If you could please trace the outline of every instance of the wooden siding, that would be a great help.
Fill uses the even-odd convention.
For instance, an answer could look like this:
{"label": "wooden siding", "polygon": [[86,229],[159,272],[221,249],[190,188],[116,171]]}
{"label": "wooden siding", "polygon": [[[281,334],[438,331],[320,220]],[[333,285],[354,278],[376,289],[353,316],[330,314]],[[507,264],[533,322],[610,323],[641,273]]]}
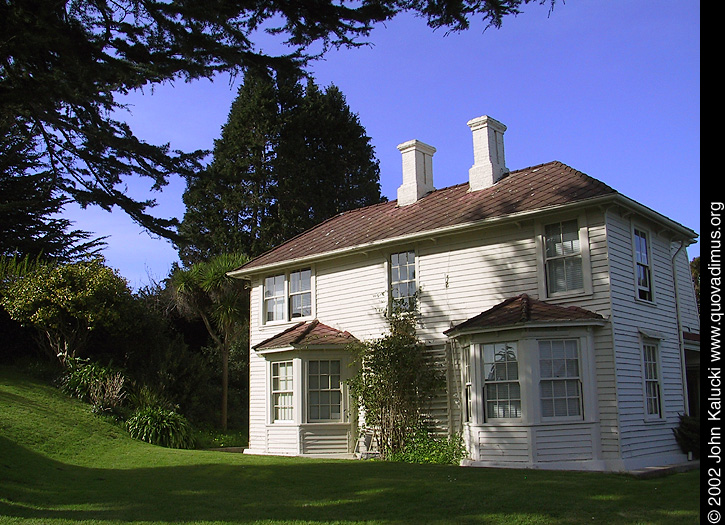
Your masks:
{"label": "wooden siding", "polygon": [[516,463],[531,463],[530,432],[528,428],[518,427],[488,427],[476,429],[477,445],[477,455],[476,460],[481,461]]}
{"label": "wooden siding", "polygon": [[[612,293],[612,316],[613,320],[616,363],[616,379],[621,437],[621,452],[623,460],[650,455],[678,453],[679,449],[671,429],[678,424],[678,415],[684,411],[684,402],[680,353],[671,256],[671,244],[669,240],[658,235],[656,227],[631,216],[624,217],[614,212],[608,212],[608,223]],[[650,421],[645,416],[642,353],[642,331],[662,338],[658,340],[664,418],[660,420]],[[636,300],[632,233],[633,223],[648,231],[649,235],[653,279],[654,301],[650,303]]]}
{"label": "wooden siding", "polygon": [[351,445],[350,425],[309,425],[301,427],[302,452],[306,454],[346,454],[351,452]]}
{"label": "wooden siding", "polygon": [[535,451],[535,461],[541,462],[578,461],[591,460],[595,459],[595,446],[592,425],[582,424],[580,425],[559,425],[534,428],[533,433],[533,447]]}

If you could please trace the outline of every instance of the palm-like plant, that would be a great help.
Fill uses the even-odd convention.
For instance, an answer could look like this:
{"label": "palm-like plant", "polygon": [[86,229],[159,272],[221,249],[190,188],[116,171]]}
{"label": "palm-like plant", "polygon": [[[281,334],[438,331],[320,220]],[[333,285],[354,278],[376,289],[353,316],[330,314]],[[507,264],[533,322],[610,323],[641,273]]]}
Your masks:
{"label": "palm-like plant", "polygon": [[179,268],[171,275],[170,282],[176,308],[188,318],[201,318],[210,336],[219,350],[222,358],[222,391],[221,424],[223,431],[227,428],[228,376],[230,348],[245,334],[248,325],[248,292],[241,281],[230,278],[226,273],[239,267],[248,261],[248,256],[238,253],[225,253],[213,257],[206,261],[197,263],[188,268]]}

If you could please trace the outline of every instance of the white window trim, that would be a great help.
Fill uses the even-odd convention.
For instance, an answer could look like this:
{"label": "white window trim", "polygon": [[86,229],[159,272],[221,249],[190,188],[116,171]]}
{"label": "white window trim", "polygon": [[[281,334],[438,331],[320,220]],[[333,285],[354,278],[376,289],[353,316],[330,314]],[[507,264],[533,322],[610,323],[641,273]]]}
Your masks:
{"label": "white window trim", "polygon": [[[304,423],[312,425],[349,424],[348,390],[346,383],[348,378],[346,372],[349,367],[349,361],[347,357],[336,353],[328,355],[315,355],[305,356],[304,363],[304,412],[305,414]],[[309,365],[311,361],[340,361],[340,393],[341,397],[340,406],[340,419],[312,419],[310,415],[310,409],[309,396],[310,392],[309,383]]]}
{"label": "white window trim", "polygon": [[[463,423],[469,426],[489,427],[494,426],[522,426],[560,424],[591,424],[598,420],[594,347],[594,340],[591,327],[565,329],[554,333],[550,330],[544,329],[532,331],[521,331],[513,330],[507,333],[473,335],[460,342],[461,352],[467,352],[471,371],[471,401],[472,409],[470,421]],[[562,339],[577,339],[579,347],[580,386],[582,416],[543,417],[539,394],[540,382],[539,355],[538,340],[560,340]],[[495,342],[514,342],[518,345],[519,383],[521,391],[522,418],[491,418],[484,422],[483,373],[483,354],[478,349],[480,345]],[[462,382],[461,389],[466,387]],[[462,399],[465,394],[461,392]]]}
{"label": "white window trim", "polygon": [[[653,236],[650,230],[638,224],[632,224],[631,231],[632,262],[633,266],[633,273],[634,295],[635,301],[640,303],[652,305],[656,303],[657,294],[655,288],[655,275],[653,245]],[[640,298],[639,294],[638,271],[637,250],[635,242],[636,236],[636,231],[640,231],[646,235],[649,261],[648,263],[650,286],[650,291],[651,299],[646,299]]]}
{"label": "white window trim", "polygon": [[[350,356],[343,352],[329,350],[304,352],[303,356],[296,350],[289,349],[279,351],[266,357],[266,401],[267,425],[284,427],[310,425],[350,425],[352,421],[351,415],[352,409],[348,384],[350,369]],[[311,420],[309,416],[308,395],[309,397],[308,379],[309,361],[340,360],[341,419],[337,420]],[[292,420],[274,420],[274,414],[273,369],[274,363],[292,362]]]}
{"label": "white window trim", "polygon": [[[642,337],[640,347],[640,355],[642,370],[643,409],[645,421],[656,423],[666,421],[665,410],[665,405],[663,384],[662,377],[661,352],[661,341],[656,339],[646,338]],[[647,363],[645,357],[646,347],[653,347],[655,355],[655,364],[657,376],[656,380],[659,408],[659,414],[650,414],[648,410],[648,397],[647,384],[654,381],[648,380],[646,376],[646,371]]]}
{"label": "white window trim", "polygon": [[[539,413],[541,422],[556,422],[561,421],[582,422],[586,420],[585,403],[585,382],[584,369],[582,363],[583,358],[582,353],[582,342],[580,338],[576,337],[553,337],[541,337],[536,339],[536,356],[537,366],[536,368],[538,376],[537,385],[539,389]],[[539,341],[570,341],[575,340],[577,344],[578,376],[574,378],[545,378],[541,376],[540,355]],[[563,381],[576,378],[578,382],[579,394],[579,406],[580,414],[571,416],[545,416],[541,407],[541,385],[542,381]]]}
{"label": "white window trim", "polygon": [[[287,356],[281,356],[281,357],[267,362],[267,387],[266,385],[268,407],[267,411],[268,417],[268,424],[275,425],[294,425],[296,421],[298,412],[297,404],[298,404],[299,395],[297,391],[299,383],[296,370],[300,367],[294,358]],[[292,367],[292,406],[291,404],[292,415],[292,419],[275,419],[275,391],[273,387],[274,373],[274,366],[282,363],[291,363]]]}
{"label": "white window trim", "polygon": [[[265,275],[261,278],[260,289],[260,326],[270,326],[284,324],[292,322],[298,322],[310,320],[316,318],[316,274],[314,266],[306,266],[285,271],[275,272]],[[291,299],[290,288],[290,274],[305,270],[310,270],[310,286],[311,314],[307,316],[291,318],[290,313],[290,303]],[[284,301],[283,318],[278,320],[268,321],[266,319],[265,283],[267,278],[274,277],[280,275],[284,275]]]}
{"label": "white window trim", "polygon": [[392,309],[394,299],[392,293],[392,287],[393,283],[392,278],[392,256],[396,254],[407,253],[412,252],[414,257],[415,279],[416,296],[419,296],[420,286],[420,269],[419,265],[420,263],[418,251],[413,247],[402,249],[389,252],[386,257],[385,262],[385,266],[387,285],[388,307],[391,311]]}
{"label": "white window trim", "polygon": [[[589,295],[593,293],[589,234],[586,213],[581,213],[577,215],[569,215],[553,216],[546,219],[537,221],[535,225],[536,258],[537,264],[537,274],[539,297],[544,298],[563,298]],[[583,288],[579,290],[560,292],[549,294],[547,284],[546,265],[545,226],[552,224],[565,222],[577,219],[579,231],[580,250],[582,262],[582,272]]]}

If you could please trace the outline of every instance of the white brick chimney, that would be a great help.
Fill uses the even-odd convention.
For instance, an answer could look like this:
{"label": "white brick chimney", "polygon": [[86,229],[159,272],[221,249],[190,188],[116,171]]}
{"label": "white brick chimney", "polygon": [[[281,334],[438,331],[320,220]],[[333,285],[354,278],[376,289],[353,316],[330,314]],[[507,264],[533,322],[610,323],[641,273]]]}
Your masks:
{"label": "white brick chimney", "polygon": [[433,183],[432,158],[437,149],[417,140],[412,140],[397,146],[402,155],[402,165],[403,181],[397,192],[397,206],[405,206],[414,203],[428,193],[434,190]]}
{"label": "white brick chimney", "polygon": [[510,171],[505,165],[503,134],[507,129],[505,125],[488,116],[483,116],[470,120],[467,124],[472,129],[473,139],[474,165],[469,169],[469,191],[476,191],[492,186]]}

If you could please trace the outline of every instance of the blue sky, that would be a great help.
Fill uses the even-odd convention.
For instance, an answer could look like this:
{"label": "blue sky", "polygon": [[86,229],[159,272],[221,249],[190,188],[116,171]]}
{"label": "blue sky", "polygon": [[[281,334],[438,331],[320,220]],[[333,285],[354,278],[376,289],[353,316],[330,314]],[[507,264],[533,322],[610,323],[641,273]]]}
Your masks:
{"label": "blue sky", "polygon": [[[380,164],[382,193],[393,200],[401,180],[401,160],[397,145],[410,139],[422,140],[438,149],[433,159],[434,183],[437,189],[466,181],[473,160],[471,136],[466,121],[487,114],[508,126],[505,138],[506,165],[512,171],[556,159],[600,180],[629,197],[700,233],[700,2],[623,0],[559,0],[550,14],[548,6],[524,5],[522,15],[505,19],[502,28],[484,30],[479,22],[466,32],[448,35],[428,28],[422,19],[404,15],[374,30],[369,40],[373,46],[332,52],[310,69],[321,88],[333,83],[340,88],[372,140]],[[161,86],[123,99],[130,104],[127,120],[140,138],[185,150],[213,148],[239,86],[222,77],[211,81]],[[107,263],[118,270],[135,288],[166,277],[177,254],[167,241],[149,236],[120,213],[68,208],[66,215],[80,228],[108,236]],[[158,200],[155,215],[183,217],[183,182],[175,179],[162,192],[150,195]],[[129,180],[128,194],[148,199],[148,186]],[[689,258],[699,255],[699,243],[688,247]]]}

